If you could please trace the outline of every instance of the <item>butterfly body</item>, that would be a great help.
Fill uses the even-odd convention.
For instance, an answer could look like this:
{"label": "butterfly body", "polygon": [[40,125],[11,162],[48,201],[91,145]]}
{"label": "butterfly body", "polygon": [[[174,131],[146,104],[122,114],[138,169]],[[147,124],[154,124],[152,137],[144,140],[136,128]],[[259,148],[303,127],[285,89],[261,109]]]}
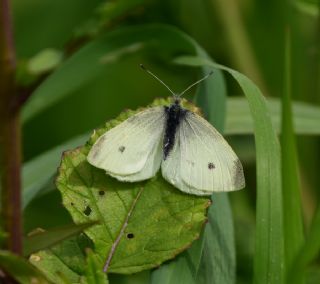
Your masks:
{"label": "butterfly body", "polygon": [[188,110],[184,109],[180,104],[180,100],[176,99],[172,105],[164,107],[166,119],[164,136],[163,145],[163,159],[166,160],[175,143],[175,138],[177,130],[180,124],[181,120],[183,120]]}

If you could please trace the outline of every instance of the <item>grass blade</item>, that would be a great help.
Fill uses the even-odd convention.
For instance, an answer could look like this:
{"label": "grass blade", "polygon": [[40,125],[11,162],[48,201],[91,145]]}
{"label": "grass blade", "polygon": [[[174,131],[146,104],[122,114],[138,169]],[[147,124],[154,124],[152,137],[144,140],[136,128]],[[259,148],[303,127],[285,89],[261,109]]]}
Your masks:
{"label": "grass blade", "polygon": [[290,280],[292,284],[299,284],[303,282],[305,274],[305,270],[308,264],[312,261],[318,256],[320,249],[320,207],[319,205],[313,220],[310,230],[309,234],[307,235],[306,240],[304,246],[300,249],[299,253],[295,259],[292,268],[292,274],[289,280]]}
{"label": "grass blade", "polygon": [[[253,134],[254,128],[254,122],[250,114],[249,104],[245,98],[239,97],[229,97],[227,101],[226,118],[225,129],[224,133],[227,135],[248,134]],[[298,135],[320,135],[320,107],[302,102],[294,101],[292,103],[292,109],[293,113],[292,117],[294,125],[294,132]],[[282,110],[281,101],[276,98],[268,98],[266,101],[272,123],[277,133],[280,133],[281,129],[281,120]]]}
{"label": "grass blade", "polygon": [[293,262],[304,242],[301,200],[300,194],[298,172],[298,166],[296,144],[293,127],[291,103],[291,89],[290,56],[290,36],[288,30],[286,39],[285,70],[285,89],[282,98],[282,133],[281,137],[282,159],[282,178],[283,200],[284,236],[285,242],[285,264],[288,283],[292,283],[292,266]]}

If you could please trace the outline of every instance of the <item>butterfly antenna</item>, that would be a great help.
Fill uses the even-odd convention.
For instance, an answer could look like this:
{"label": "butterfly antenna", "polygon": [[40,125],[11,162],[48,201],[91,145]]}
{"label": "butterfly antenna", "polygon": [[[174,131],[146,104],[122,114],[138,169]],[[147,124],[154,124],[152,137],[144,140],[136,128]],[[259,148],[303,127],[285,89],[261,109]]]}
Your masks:
{"label": "butterfly antenna", "polygon": [[140,64],[140,66],[141,68],[152,76],[163,85],[171,92],[174,97],[176,97],[176,94],[170,89],[168,85],[167,85],[160,79],[154,74],[149,70],[142,64]]}
{"label": "butterfly antenna", "polygon": [[191,89],[193,87],[206,79],[213,74],[213,71],[210,72],[210,73],[205,76],[194,83],[192,84],[188,87],[182,92],[177,96],[180,97],[185,93]]}

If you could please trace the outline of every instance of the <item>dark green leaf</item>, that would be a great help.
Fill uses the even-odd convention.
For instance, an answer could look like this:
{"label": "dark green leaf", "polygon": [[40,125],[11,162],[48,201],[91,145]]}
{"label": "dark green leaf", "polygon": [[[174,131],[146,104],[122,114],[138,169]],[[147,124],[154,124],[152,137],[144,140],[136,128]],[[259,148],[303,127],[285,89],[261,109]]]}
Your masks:
{"label": "dark green leaf", "polygon": [[51,280],[54,283],[79,283],[84,278],[86,263],[84,254],[84,250],[91,247],[90,243],[85,236],[80,235],[80,236],[64,241],[53,247],[47,250],[44,250],[31,255],[29,259],[32,264],[45,274],[47,278]]}
{"label": "dark green leaf", "polygon": [[20,283],[23,284],[37,283],[42,284],[55,283],[51,282],[39,271],[26,260],[22,258],[7,251],[0,250],[0,267],[8,273],[16,280]]}
{"label": "dark green leaf", "polygon": [[32,234],[24,239],[24,255],[28,256],[29,255],[40,250],[45,249],[54,245],[66,239],[78,234],[89,227],[96,224],[95,222],[90,222],[92,223],[88,223],[76,225],[74,224],[62,227],[51,229],[47,231],[40,231]]}

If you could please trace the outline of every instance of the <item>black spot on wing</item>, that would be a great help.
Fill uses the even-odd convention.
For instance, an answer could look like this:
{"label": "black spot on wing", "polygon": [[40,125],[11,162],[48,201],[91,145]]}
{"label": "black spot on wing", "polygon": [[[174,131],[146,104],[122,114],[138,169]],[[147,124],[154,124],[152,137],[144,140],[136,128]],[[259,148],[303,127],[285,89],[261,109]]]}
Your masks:
{"label": "black spot on wing", "polygon": [[208,165],[208,169],[210,170],[215,169],[215,165],[211,162],[209,162]]}

